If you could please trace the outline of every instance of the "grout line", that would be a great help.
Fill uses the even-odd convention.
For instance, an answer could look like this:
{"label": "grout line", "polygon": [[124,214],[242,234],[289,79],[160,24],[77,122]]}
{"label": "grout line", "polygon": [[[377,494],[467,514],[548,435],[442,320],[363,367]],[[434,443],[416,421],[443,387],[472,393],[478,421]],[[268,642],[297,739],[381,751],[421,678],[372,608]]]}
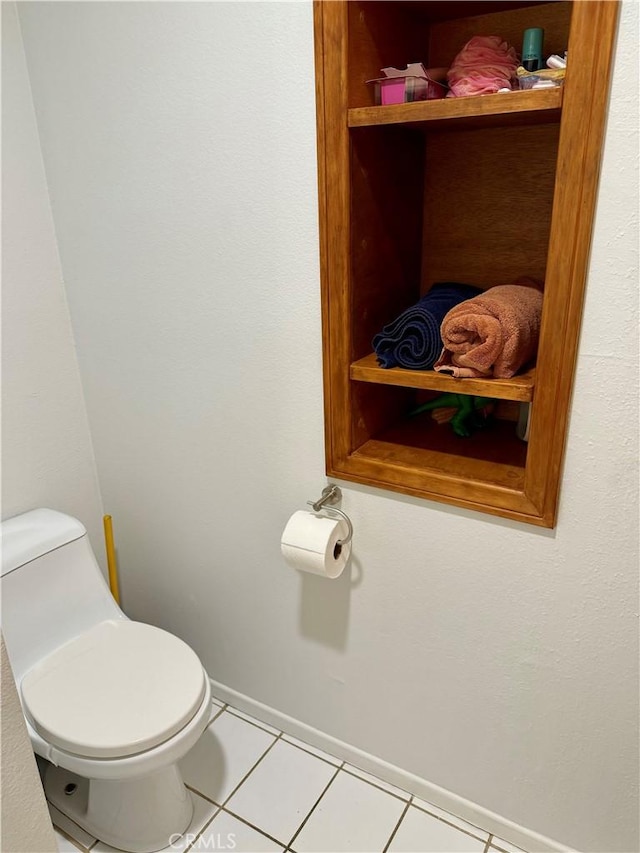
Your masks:
{"label": "grout line", "polygon": [[196,843],[200,838],[204,832],[221,811],[219,806],[211,818],[206,822],[193,840],[185,849],[182,853],[187,853],[193,848]]}
{"label": "grout line", "polygon": [[[490,839],[491,850],[498,851],[498,853],[507,853],[504,848],[502,848],[494,844],[495,835],[491,834]],[[522,853],[528,853],[522,848],[518,848],[517,845],[513,845],[513,847]],[[497,840],[500,841],[500,839]]]}
{"label": "grout line", "polygon": [[252,823],[247,819],[225,807],[224,809],[220,809],[221,812],[228,814],[240,822],[248,826],[256,831],[261,835],[267,838],[282,847],[286,846],[282,841],[271,835],[256,825]]}
{"label": "grout line", "polygon": [[401,824],[403,821],[406,814],[410,807],[411,803],[412,797],[406,804],[399,819],[388,840],[386,844],[383,849],[382,853],[387,853],[387,851],[399,829]]}
{"label": "grout line", "polygon": [[263,761],[266,756],[280,740],[282,736],[281,732],[274,740],[273,742],[262,755],[254,764],[237,785],[226,798],[222,804],[223,808],[224,807],[244,783],[259,764]]}
{"label": "grout line", "polygon": [[218,709],[217,710],[215,714],[209,722],[206,727],[204,731],[206,731],[220,715],[224,712],[225,708],[220,708],[219,709],[217,705],[212,705],[212,708]]}
{"label": "grout line", "polygon": [[306,816],[286,846],[287,848],[291,848],[295,840],[300,833],[314,811],[329,788],[337,777],[345,762],[343,761],[340,766],[336,768],[335,772]]}
{"label": "grout line", "polygon": [[266,724],[260,724],[260,721],[256,720],[248,719],[247,716],[242,716],[236,712],[238,709],[233,709],[229,706],[227,706],[226,711],[233,716],[273,736],[279,732],[278,736],[281,737],[283,732],[278,730],[273,727],[270,729],[265,728]]}
{"label": "grout line", "polygon": [[483,853],[489,853],[490,848],[493,837],[493,836],[494,835],[490,834],[489,835],[484,848]]}
{"label": "grout line", "polygon": [[299,744],[305,742],[293,743],[287,739],[288,736],[283,731],[283,742],[302,751],[311,756],[335,768],[339,769],[345,762],[338,759],[334,756],[335,761],[330,761],[302,746]]}
{"label": "grout line", "polygon": [[486,831],[478,828],[478,834],[474,834],[471,832],[438,816],[424,810],[420,810],[422,811],[430,816],[435,818],[441,822],[476,840],[482,841],[484,843],[485,839],[482,838]]}
{"label": "grout line", "polygon": [[[223,802],[216,802],[211,796],[206,794],[189,784],[184,782],[186,788],[221,809],[231,798],[237,791],[242,784],[246,781],[248,777],[281,738],[281,735],[273,736],[272,733],[268,733],[274,737],[274,741],[251,767],[248,772],[244,775],[240,781]],[[260,731],[267,731],[262,729]]]}
{"label": "grout line", "polygon": [[[432,813],[423,807],[413,803],[414,807],[421,811],[438,820],[477,840],[484,841],[484,840],[481,836],[485,834],[489,835],[487,831],[470,823],[470,826],[473,826],[481,835],[475,835],[471,832],[455,824],[439,815]],[[458,816],[451,815],[452,819]],[[460,820],[465,820],[461,818],[457,818]]]}
{"label": "grout line", "polygon": [[216,801],[209,795],[205,794],[198,789],[189,784],[184,782],[186,788],[221,809],[226,805],[253,771],[262,761],[280,739],[281,735],[275,737],[273,742],[260,757],[250,768],[237,785],[229,794],[224,801],[220,802]]}
{"label": "grout line", "polygon": [[209,796],[205,794],[198,789],[187,783],[183,781],[183,783],[187,789],[210,803],[214,805],[219,809],[221,808],[220,804]]}
{"label": "grout line", "polygon": [[343,767],[344,772],[361,781],[403,802],[409,802],[412,795],[406,791],[407,797],[402,797],[384,788],[368,779],[363,778],[345,767]]}
{"label": "grout line", "polygon": [[216,708],[216,712],[214,715],[207,724],[207,725],[203,731],[202,734],[210,728],[214,722],[218,719],[225,709],[212,704],[212,708]]}

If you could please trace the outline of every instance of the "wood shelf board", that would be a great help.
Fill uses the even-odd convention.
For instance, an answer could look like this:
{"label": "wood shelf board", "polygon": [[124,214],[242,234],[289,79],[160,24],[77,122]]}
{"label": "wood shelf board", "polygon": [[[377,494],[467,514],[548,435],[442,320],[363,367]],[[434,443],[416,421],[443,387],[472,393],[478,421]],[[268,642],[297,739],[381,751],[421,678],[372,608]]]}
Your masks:
{"label": "wood shelf board", "polygon": [[457,98],[449,98],[394,105],[352,108],[348,110],[348,124],[350,128],[395,124],[429,128],[449,128],[500,126],[532,123],[559,122],[563,97],[563,87],[548,90],[534,90]]}
{"label": "wood shelf board", "polygon": [[527,448],[527,444],[516,437],[514,422],[496,420],[467,438],[457,436],[449,424],[438,424],[427,412],[415,417],[404,420],[382,431],[355,451],[355,455],[364,455],[387,463],[444,474],[469,482],[477,482],[519,491],[523,491]]}
{"label": "wood shelf board", "polygon": [[[411,471],[417,478],[426,482],[431,475],[439,478],[441,483],[447,481],[459,484],[461,492],[472,494],[475,486],[503,489],[515,494],[524,494],[524,468],[517,465],[502,463],[447,453],[442,450],[413,447],[402,439],[392,441],[393,435],[385,435],[368,441],[355,451],[349,458],[359,460],[367,460],[378,463],[389,469],[395,468],[404,472],[401,480],[406,481],[406,472]],[[449,487],[444,493],[450,491],[453,496],[456,490]],[[441,428],[444,432],[450,426],[446,425]],[[468,439],[457,439],[462,442]]]}
{"label": "wood shelf board", "polygon": [[352,454],[339,464],[327,466],[327,475],[338,480],[358,483],[372,487],[485,513],[543,527],[553,526],[527,498],[524,490],[483,483],[468,483],[461,479],[435,470],[423,470],[395,465],[378,460],[372,447],[373,455],[368,455],[364,446],[356,454]]}
{"label": "wood shelf board", "polygon": [[[524,496],[524,469],[514,465],[499,465],[494,462],[456,456],[437,451],[411,447],[403,443],[372,438],[350,456],[350,460],[367,461],[377,463],[384,469],[388,478],[393,469],[402,472],[398,479],[399,483],[410,483],[412,478],[408,476],[409,471],[415,482],[420,482],[425,492],[449,494],[453,497],[473,496],[477,487],[481,487],[484,494],[477,502],[481,503],[486,500],[487,490],[499,489],[509,496]],[[495,505],[509,507],[512,501],[507,497]],[[439,487],[433,483],[439,479]]]}
{"label": "wood shelf board", "polygon": [[461,438],[454,434],[450,424],[438,425],[427,413],[401,422],[383,431],[353,451],[346,461],[345,468],[363,483],[370,474],[369,482],[375,484],[379,472],[384,471],[387,484],[402,491],[408,486],[409,492],[429,494],[435,499],[440,495],[449,495],[456,501],[486,503],[515,512],[532,511],[524,493],[525,468],[527,445],[515,437],[515,424],[496,420],[485,429],[468,438]]}
{"label": "wood shelf board", "polygon": [[550,0],[492,0],[458,0],[454,3],[446,0],[394,0],[394,5],[405,8],[410,13],[423,15],[431,22],[475,16],[524,9],[547,4]]}
{"label": "wood shelf board", "polygon": [[429,370],[410,370],[397,367],[391,368],[380,367],[373,353],[351,364],[350,369],[351,380],[421,389],[489,397],[495,399],[529,402],[533,399],[535,382],[535,368],[510,379],[477,379],[469,378],[459,379]]}

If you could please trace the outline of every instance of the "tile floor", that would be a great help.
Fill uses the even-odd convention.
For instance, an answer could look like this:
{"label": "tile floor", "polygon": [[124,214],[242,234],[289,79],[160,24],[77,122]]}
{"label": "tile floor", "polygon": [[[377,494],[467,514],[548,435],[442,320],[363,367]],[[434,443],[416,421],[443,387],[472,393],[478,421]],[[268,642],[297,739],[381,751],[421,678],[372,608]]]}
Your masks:
{"label": "tile floor", "polygon": [[[185,834],[166,850],[187,853],[226,851],[244,853],[402,853],[521,853],[520,849],[463,820],[277,730],[214,699],[214,718],[195,747],[181,763],[182,773],[194,803],[194,817]],[[91,851],[95,853],[111,853],[115,849],[93,838],[50,806],[60,852]]]}

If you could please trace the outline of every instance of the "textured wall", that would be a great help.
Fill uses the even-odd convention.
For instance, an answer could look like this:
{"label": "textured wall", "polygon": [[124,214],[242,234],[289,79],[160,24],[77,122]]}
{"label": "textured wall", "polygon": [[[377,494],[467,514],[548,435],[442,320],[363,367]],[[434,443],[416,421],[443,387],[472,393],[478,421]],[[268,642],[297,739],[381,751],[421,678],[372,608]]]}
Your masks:
{"label": "textured wall", "polygon": [[3,639],[1,637],[1,676],[2,682],[1,715],[2,807],[0,849],[5,853],[55,853],[57,846],[35,760],[31,746]]}
{"label": "textured wall", "polygon": [[45,505],[77,516],[86,524],[100,560],[103,552],[100,516],[102,512],[92,447],[54,229],[15,4],[2,3],[2,425],[2,518]]}
{"label": "textured wall", "polygon": [[197,649],[215,679],[542,833],[587,851],[638,850],[637,428],[637,290],[633,275],[637,247],[636,76],[637,7],[625,3],[558,527],[552,532],[348,484],[343,503],[356,525],[352,574],[331,583],[287,571],[279,554],[279,536],[289,515],[324,485],[311,5],[304,3],[215,3],[27,3],[19,9],[105,505],[114,514],[126,611],[175,631]]}

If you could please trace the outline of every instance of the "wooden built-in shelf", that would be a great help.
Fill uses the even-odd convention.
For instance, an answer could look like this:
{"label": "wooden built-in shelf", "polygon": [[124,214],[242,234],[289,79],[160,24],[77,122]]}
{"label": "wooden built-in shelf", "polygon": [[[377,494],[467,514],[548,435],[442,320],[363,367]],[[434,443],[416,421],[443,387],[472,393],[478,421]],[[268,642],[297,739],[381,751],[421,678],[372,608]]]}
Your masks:
{"label": "wooden built-in shelf", "polygon": [[350,379],[359,381],[436,391],[442,393],[448,392],[481,396],[496,399],[529,402],[533,399],[535,380],[535,368],[509,379],[454,378],[431,370],[411,370],[398,367],[390,368],[380,367],[374,352],[365,357],[352,363],[350,367]]}
{"label": "wooden built-in shelf", "polygon": [[505,489],[523,490],[526,456],[526,444],[516,437],[513,422],[494,421],[484,430],[478,432],[471,438],[463,438],[454,434],[450,424],[437,424],[427,413],[402,421],[374,436],[353,453],[354,458],[393,466],[397,468],[412,468],[438,476],[468,482],[472,481]]}
{"label": "wooden built-in shelf", "polygon": [[[329,476],[547,527],[555,524],[594,212],[618,8],[614,0],[555,0],[545,3],[489,0],[315,0],[320,246],[322,293],[326,471]],[[544,282],[542,321],[534,368],[512,379],[457,379],[433,371],[380,368],[370,342],[383,327],[440,282],[466,282],[484,289],[518,280],[522,275]],[[433,68],[450,68],[461,49],[475,34],[497,34],[518,51],[524,30],[536,25],[545,31],[545,55],[567,51],[570,61],[563,87],[371,107],[371,81],[385,67],[418,60]],[[412,416],[422,397],[444,392],[487,397],[497,400],[491,421],[464,439],[426,412]],[[530,404],[528,442],[517,438],[516,425],[522,404]]]}
{"label": "wooden built-in shelf", "polygon": [[450,129],[475,128],[560,122],[563,96],[563,87],[554,89],[525,91],[469,97],[449,98],[386,106],[373,106],[348,109],[348,126],[352,128],[394,124],[403,124],[412,126],[427,125],[435,130],[445,126]]}

